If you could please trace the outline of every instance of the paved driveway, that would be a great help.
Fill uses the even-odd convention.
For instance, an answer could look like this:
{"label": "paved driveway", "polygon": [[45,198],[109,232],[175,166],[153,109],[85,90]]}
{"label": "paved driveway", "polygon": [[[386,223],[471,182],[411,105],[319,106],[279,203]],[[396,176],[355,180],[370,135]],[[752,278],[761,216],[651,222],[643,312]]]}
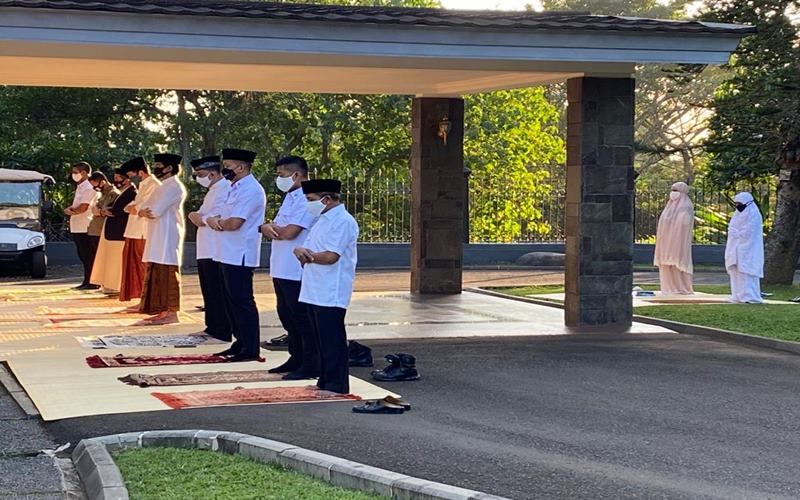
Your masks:
{"label": "paved driveway", "polygon": [[[672,334],[654,334],[382,341],[369,342],[376,354],[403,351],[417,355],[423,380],[395,386],[416,408],[401,416],[352,415],[349,403],[235,407],[102,416],[58,421],[45,425],[59,443],[115,432],[165,428],[195,428],[231,430],[273,438],[388,469],[520,499],[723,498],[800,498],[800,356]],[[366,377],[367,368],[354,371]]]}

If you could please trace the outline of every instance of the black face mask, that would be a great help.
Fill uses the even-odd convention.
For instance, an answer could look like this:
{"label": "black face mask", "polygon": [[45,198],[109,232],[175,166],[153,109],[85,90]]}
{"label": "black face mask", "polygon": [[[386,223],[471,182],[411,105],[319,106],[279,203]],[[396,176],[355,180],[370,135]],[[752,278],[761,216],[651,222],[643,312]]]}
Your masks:
{"label": "black face mask", "polygon": [[154,167],[153,172],[156,177],[156,178],[160,179],[165,175],[164,168],[166,167]]}
{"label": "black face mask", "polygon": [[124,185],[124,183],[122,182],[114,182],[113,184],[116,188],[121,189]]}
{"label": "black face mask", "polygon": [[226,180],[231,181],[236,177],[236,173],[231,169],[227,168],[223,168],[221,171],[222,176],[226,179]]}
{"label": "black face mask", "polygon": [[747,205],[743,204],[736,204],[735,207],[739,212],[743,212],[746,209]]}

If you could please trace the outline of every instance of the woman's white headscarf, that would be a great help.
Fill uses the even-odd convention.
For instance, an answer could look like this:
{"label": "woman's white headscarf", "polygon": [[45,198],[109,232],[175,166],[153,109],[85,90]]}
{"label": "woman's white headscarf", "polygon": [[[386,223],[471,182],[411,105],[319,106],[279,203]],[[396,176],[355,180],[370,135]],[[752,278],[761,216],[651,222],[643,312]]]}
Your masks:
{"label": "woman's white headscarf", "polygon": [[659,219],[657,230],[654,266],[674,266],[684,273],[693,274],[692,251],[694,220],[694,212],[693,205],[688,195],[689,186],[684,182],[673,183],[672,190],[680,194],[678,198],[669,200]]}
{"label": "woman's white headscarf", "polygon": [[734,196],[734,202],[748,206],[742,211],[735,211],[729,223],[725,257],[726,270],[736,265],[739,271],[752,276],[763,277],[764,255],[763,232],[763,220],[759,209],[750,193],[742,192]]}

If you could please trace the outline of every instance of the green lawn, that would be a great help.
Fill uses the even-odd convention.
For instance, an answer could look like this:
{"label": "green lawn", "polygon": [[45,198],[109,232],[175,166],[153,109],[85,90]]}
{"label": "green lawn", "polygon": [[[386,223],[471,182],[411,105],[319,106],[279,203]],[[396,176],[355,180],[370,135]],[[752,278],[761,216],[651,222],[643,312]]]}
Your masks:
{"label": "green lawn", "polygon": [[243,457],[208,451],[164,448],[147,448],[124,451],[113,456],[122,474],[132,500],[199,499],[349,500],[376,500],[384,497],[366,493],[346,490],[296,472],[285,470],[276,465],[268,465],[255,462]]}
{"label": "green lawn", "polygon": [[[800,304],[766,304],[762,305],[730,304],[732,305],[665,305],[638,307],[634,309],[634,314],[684,323],[710,327],[785,340],[800,341]],[[559,293],[564,293],[564,285],[542,285],[538,286],[497,288],[491,290],[515,296],[524,296]],[[789,300],[800,295],[800,286],[765,286],[762,291],[773,294],[770,300]],[[695,285],[696,292],[716,294],[730,294],[729,285]],[[658,290],[658,285],[639,285],[646,290]]]}

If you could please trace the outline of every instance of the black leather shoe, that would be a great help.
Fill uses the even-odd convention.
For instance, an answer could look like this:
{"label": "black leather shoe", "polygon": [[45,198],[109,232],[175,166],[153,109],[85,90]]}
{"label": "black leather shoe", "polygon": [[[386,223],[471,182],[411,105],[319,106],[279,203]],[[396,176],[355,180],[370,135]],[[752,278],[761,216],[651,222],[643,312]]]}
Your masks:
{"label": "black leather shoe", "polygon": [[284,334],[277,337],[270,339],[266,344],[273,347],[284,347],[288,346],[288,334]]}
{"label": "black leather shoe", "polygon": [[299,371],[292,371],[282,376],[282,380],[299,380],[314,379],[318,378],[319,374],[311,374]]}
{"label": "black leather shoe", "polygon": [[378,400],[376,401],[368,401],[361,405],[358,405],[352,408],[352,411],[356,413],[377,414],[402,414],[405,410],[402,406],[393,404],[383,400]]}
{"label": "black leather shoe", "polygon": [[412,381],[420,379],[416,366],[416,358],[410,354],[401,353],[394,355],[388,355],[384,358],[391,364],[382,370],[376,370],[371,373],[374,380],[387,382],[396,381]]}
{"label": "black leather shoe", "polygon": [[239,354],[239,349],[237,348],[231,347],[223,351],[216,353],[213,354],[216,356],[233,356]]}
{"label": "black leather shoe", "polygon": [[348,363],[349,367],[370,367],[374,366],[372,354],[372,350],[368,347],[355,341],[350,341],[348,345]]}
{"label": "black leather shoe", "polygon": [[275,367],[268,370],[268,373],[289,373],[295,371],[300,367],[296,364],[290,360],[276,367]]}
{"label": "black leather shoe", "polygon": [[258,361],[262,358],[257,354],[253,354],[239,353],[228,358],[228,362],[243,362]]}

